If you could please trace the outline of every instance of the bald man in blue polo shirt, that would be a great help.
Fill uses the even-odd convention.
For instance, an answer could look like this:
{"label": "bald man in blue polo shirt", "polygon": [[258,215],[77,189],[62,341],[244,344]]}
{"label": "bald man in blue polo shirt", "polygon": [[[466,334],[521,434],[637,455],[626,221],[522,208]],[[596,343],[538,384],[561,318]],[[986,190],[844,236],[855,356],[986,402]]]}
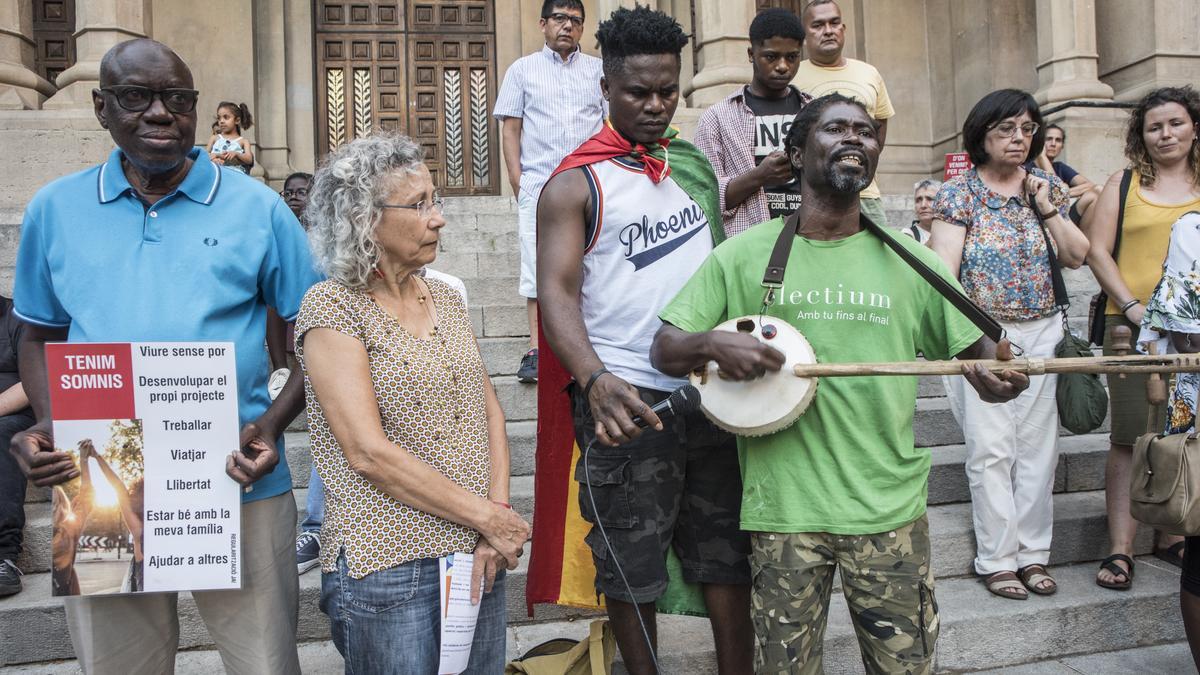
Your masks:
{"label": "bald man in blue polo shirt", "polygon": [[[101,60],[100,87],[92,92],[96,116],[118,146],[103,164],[49,183],[25,209],[14,290],[15,313],[28,324],[19,349],[20,372],[37,419],[35,426],[14,438],[11,448],[23,470],[38,485],[53,485],[74,478],[80,471],[70,457],[53,449],[43,345],[47,342],[235,341],[242,445],[229,459],[226,473],[244,486],[242,517],[244,582],[241,591],[194,592],[194,599],[229,673],[299,673],[296,644],[298,590],[293,548],[296,511],[286,459],[280,446],[283,430],[303,407],[301,376],[296,372],[272,404],[266,387],[269,368],[263,342],[268,305],[289,321],[297,315],[303,294],[316,278],[302,229],[280,196],[248,176],[213,165],[204,151],[195,149],[196,98],[190,69],[173,51],[158,42],[142,39],[117,44]],[[76,654],[85,673],[172,673],[179,634],[175,593],[146,595],[66,598],[66,612]]]}

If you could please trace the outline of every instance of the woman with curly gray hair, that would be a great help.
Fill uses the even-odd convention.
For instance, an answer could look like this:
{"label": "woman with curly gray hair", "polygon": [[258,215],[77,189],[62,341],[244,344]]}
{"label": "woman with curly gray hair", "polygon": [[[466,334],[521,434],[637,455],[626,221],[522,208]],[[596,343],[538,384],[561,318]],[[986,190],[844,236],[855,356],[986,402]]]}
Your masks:
{"label": "woman with curly gray hair", "polygon": [[531,529],[509,506],[509,458],[503,413],[484,367],[461,296],[444,282],[418,273],[436,257],[440,231],[446,222],[420,147],[405,136],[381,133],[353,140],[332,152],[314,177],[306,213],[313,252],[328,279],[308,290],[296,325],[296,353],[304,369],[312,458],[326,489],[325,519],[321,530],[322,610],[330,617],[332,637],[349,673],[437,672],[439,653],[439,558],[454,553],[456,565],[473,563],[472,602],[480,605],[467,673],[501,673],[505,655],[504,569],[514,569]]}

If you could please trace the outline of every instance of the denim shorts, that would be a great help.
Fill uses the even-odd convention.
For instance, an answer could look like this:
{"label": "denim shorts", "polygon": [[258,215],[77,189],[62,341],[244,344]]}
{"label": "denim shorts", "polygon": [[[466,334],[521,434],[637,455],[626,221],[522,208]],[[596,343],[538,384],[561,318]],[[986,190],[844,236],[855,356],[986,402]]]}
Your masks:
{"label": "denim shorts", "polygon": [[[332,640],[344,659],[346,675],[377,675],[438,672],[440,637],[439,571],[437,559],[421,559],[369,574],[361,579],[351,578],[344,555],[339,555],[336,571],[322,573],[320,609],[329,616]],[[467,673],[482,675],[494,675],[504,671],[506,647],[505,573],[502,569],[496,578],[492,592],[483,595]]]}
{"label": "denim shorts", "polygon": [[[580,484],[579,501],[583,518],[594,525],[585,540],[591,550],[596,569],[595,589],[609,598],[626,602],[645,603],[657,600],[667,588],[666,553],[672,545],[682,564],[684,579],[691,583],[749,584],[749,535],[740,530],[741,477],[735,436],[716,427],[700,412],[667,422],[662,432],[649,429],[627,444],[611,448],[595,442],[595,424],[588,405],[572,387],[573,411],[576,439],[581,449],[593,442],[586,466],[580,458],[574,476]],[[639,388],[642,399],[652,405],[666,398],[669,393]],[[628,591],[613,562],[614,554],[630,586]]]}

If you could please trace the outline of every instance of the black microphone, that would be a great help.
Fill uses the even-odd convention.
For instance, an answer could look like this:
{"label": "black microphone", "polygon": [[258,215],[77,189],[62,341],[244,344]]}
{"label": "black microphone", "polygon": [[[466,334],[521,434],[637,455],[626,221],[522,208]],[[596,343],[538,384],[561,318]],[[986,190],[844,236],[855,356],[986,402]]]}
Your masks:
{"label": "black microphone", "polygon": [[[664,423],[672,417],[688,415],[700,409],[700,393],[692,384],[685,384],[671,393],[669,397],[652,406],[651,409]],[[641,428],[648,428],[651,426],[640,416],[634,416],[632,421]]]}

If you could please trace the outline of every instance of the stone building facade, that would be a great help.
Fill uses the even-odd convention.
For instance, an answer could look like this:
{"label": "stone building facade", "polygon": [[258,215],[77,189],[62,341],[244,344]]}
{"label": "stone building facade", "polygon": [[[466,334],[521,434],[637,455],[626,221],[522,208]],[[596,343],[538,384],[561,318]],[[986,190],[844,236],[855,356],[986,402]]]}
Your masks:
{"label": "stone building facade", "polygon": [[[90,91],[97,83],[100,56],[115,42],[146,35],[174,47],[194,70],[203,121],[221,99],[248,103],[254,113],[255,172],[275,184],[292,170],[310,170],[329,147],[377,126],[401,129],[427,146],[437,180],[448,195],[497,195],[509,190],[500,159],[498,130],[489,113],[503,72],[515,59],[540,47],[539,0],[7,0],[0,2],[0,206],[18,207],[46,180],[102,159],[110,143],[91,115]],[[1071,101],[1128,102],[1157,86],[1200,80],[1200,3],[1190,0],[842,0],[848,28],[847,54],[875,64],[884,76],[898,114],[891,122],[879,176],[885,193],[904,194],[916,179],[939,174],[945,153],[959,148],[960,123],[973,103],[989,90],[1010,85],[1032,91],[1045,106]],[[768,5],[800,9],[804,0],[650,0],[678,19],[695,37],[682,65],[686,104],[676,117],[687,134],[702,109],[750,78],[746,30],[756,11]],[[1122,110],[1073,106],[1049,116],[1068,130],[1067,161],[1097,182],[1120,166]],[[599,19],[629,0],[586,0],[585,50],[595,52],[594,30]]]}

